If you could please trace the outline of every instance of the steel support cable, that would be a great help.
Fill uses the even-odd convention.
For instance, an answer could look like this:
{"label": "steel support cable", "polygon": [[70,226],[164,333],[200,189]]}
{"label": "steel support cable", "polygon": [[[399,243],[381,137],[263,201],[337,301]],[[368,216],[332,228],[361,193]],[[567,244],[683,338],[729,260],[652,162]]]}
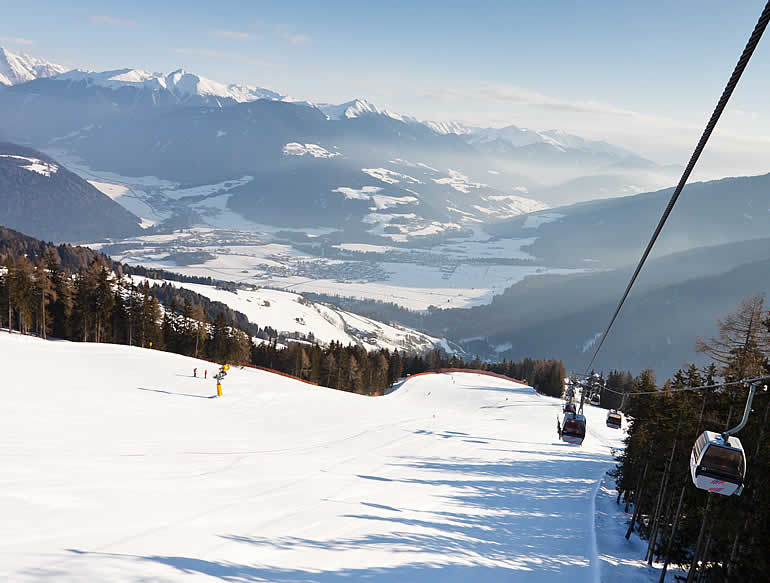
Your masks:
{"label": "steel support cable", "polygon": [[602,388],[601,391],[607,391],[619,395],[626,395],[630,396],[639,395],[657,395],[661,394],[703,390],[719,388],[729,386],[746,384],[747,385],[770,381],[770,376],[763,376],[750,379],[718,383],[716,384],[693,387],[688,387],[673,389],[668,389],[655,391],[637,392],[629,392],[625,393],[613,390],[606,387]]}
{"label": "steel support cable", "polygon": [[619,313],[653,247],[701,154],[751,57],[770,20],[770,0],[768,1],[759,19],[708,123],[653,234],[604,333],[586,369],[586,373],[591,368]]}

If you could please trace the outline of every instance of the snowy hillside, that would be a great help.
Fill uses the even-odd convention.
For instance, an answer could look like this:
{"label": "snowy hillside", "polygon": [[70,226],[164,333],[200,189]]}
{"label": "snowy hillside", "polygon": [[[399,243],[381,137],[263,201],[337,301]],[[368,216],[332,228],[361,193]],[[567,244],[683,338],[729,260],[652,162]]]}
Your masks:
{"label": "snowy hillside", "polygon": [[39,78],[44,78],[53,76],[65,72],[67,68],[26,54],[12,52],[0,46],[0,84],[5,85],[14,85],[27,82]]}
{"label": "snowy hillside", "polygon": [[[560,404],[513,382],[471,374],[429,375],[412,379],[387,397],[371,398],[316,387],[261,371],[232,368],[223,385],[224,397],[215,400],[215,382],[191,377],[192,368],[213,370],[212,364],[166,353],[122,346],[55,342],[0,333],[0,350],[6,386],[2,438],[3,471],[0,475],[0,541],[0,579],[18,582],[132,581],[411,582],[571,581],[575,583],[642,579],[653,572],[627,555],[635,542],[604,546],[617,520],[612,492],[598,483],[611,464],[610,447],[618,445],[618,433],[604,427],[602,411],[589,410],[589,433],[582,449],[555,441],[554,420]],[[602,532],[594,536],[594,496],[597,491]]]}
{"label": "snowy hillside", "polygon": [[[333,306],[310,301],[298,294],[282,291],[266,289],[228,291],[208,285],[149,279],[149,283],[168,284],[193,291],[212,300],[221,302],[247,316],[251,322],[262,328],[269,326],[284,334],[312,335],[319,343],[326,344],[335,341],[344,345],[353,344],[372,350],[381,349],[415,351],[421,352],[431,348],[440,340],[399,325],[390,325],[348,312]],[[147,278],[134,278],[138,281],[143,281]]]}
{"label": "snowy hillside", "polygon": [[153,73],[137,69],[123,69],[101,72],[85,71],[77,69],[57,76],[55,80],[75,82],[82,82],[88,85],[95,85],[112,89],[128,87],[153,91],[168,91],[182,100],[197,96],[229,99],[239,103],[263,99],[281,99],[282,95],[270,90],[246,85],[232,84],[226,85],[180,69],[169,73]]}
{"label": "snowy hillside", "polygon": [[339,105],[327,104],[319,104],[317,107],[326,115],[328,120],[351,119],[356,118],[366,114],[383,115],[399,121],[403,121],[402,116],[379,108],[365,99],[356,99]]}

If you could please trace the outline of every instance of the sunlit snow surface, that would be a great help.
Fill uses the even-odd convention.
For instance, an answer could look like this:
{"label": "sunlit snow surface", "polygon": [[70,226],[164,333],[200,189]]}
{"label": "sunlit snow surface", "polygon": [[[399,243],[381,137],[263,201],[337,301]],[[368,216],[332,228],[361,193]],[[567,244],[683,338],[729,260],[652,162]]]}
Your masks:
{"label": "sunlit snow surface", "polygon": [[282,291],[266,289],[229,291],[207,285],[133,277],[135,283],[147,281],[151,284],[166,284],[190,290],[212,300],[221,302],[234,310],[240,311],[248,317],[249,321],[263,328],[268,326],[282,333],[312,334],[317,341],[323,344],[338,342],[344,345],[352,344],[361,346],[369,350],[380,349],[407,351],[424,351],[434,347],[438,339],[402,326],[385,324],[335,307],[309,301],[298,294]]}
{"label": "sunlit snow surface", "polygon": [[0,158],[4,158],[20,160],[26,164],[20,166],[21,168],[44,176],[49,177],[58,171],[58,166],[55,164],[43,161],[39,159],[5,154],[0,154]]}
{"label": "sunlit snow surface", "polygon": [[597,581],[598,560],[624,562],[594,538],[594,491],[612,461],[609,447],[618,446],[620,433],[604,427],[604,411],[588,408],[589,432],[582,448],[557,442],[554,421],[561,404],[509,381],[469,374],[423,376],[410,381],[386,397],[370,398],[312,386],[264,372],[233,367],[223,384],[224,396],[214,400],[215,381],[192,377],[192,370],[213,372],[213,364],[171,354],[123,346],[43,341],[0,333],[5,378],[4,417],[0,429],[3,470],[0,474],[0,579],[17,582],[132,581],[408,582]]}
{"label": "sunlit snow surface", "polygon": [[285,145],[282,150],[284,155],[301,156],[308,155],[315,158],[332,158],[340,155],[339,153],[331,152],[316,144],[303,144],[292,142]]}
{"label": "sunlit snow surface", "polygon": [[[110,253],[114,259],[131,264],[162,268],[187,275],[205,277],[303,293],[312,292],[372,299],[395,303],[411,309],[423,310],[432,305],[440,307],[465,307],[489,303],[493,296],[531,275],[576,273],[581,270],[546,268],[534,264],[512,265],[505,263],[511,259],[530,260],[531,256],[521,248],[532,243],[534,238],[487,241],[479,240],[462,240],[435,246],[429,258],[421,260],[421,250],[399,249],[394,247],[356,243],[339,244],[335,248],[378,253],[377,261],[366,261],[330,259],[295,250],[291,245],[271,243],[267,235],[263,240],[251,234],[252,243],[239,232],[210,229],[193,229],[164,235],[148,235],[121,244],[123,249]],[[203,263],[179,265],[168,259],[168,253],[172,251],[207,251],[215,257]],[[380,220],[385,213],[371,213],[373,221]],[[426,225],[426,230],[443,228],[439,225]]]}

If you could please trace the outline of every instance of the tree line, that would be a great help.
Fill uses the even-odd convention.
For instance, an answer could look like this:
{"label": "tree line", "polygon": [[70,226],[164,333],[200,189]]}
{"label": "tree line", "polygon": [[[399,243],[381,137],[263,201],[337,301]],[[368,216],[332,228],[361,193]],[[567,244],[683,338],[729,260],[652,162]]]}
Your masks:
{"label": "tree line", "polygon": [[525,359],[517,362],[487,363],[477,359],[466,361],[454,355],[448,355],[438,348],[422,354],[386,350],[368,351],[361,347],[352,345],[344,346],[336,341],[323,348],[316,343],[290,343],[287,348],[282,348],[274,341],[252,344],[251,357],[252,364],[283,372],[311,382],[336,389],[368,395],[382,394],[400,378],[414,374],[450,368],[461,368],[492,372],[526,382],[543,393],[560,396],[564,380],[565,370],[562,361]]}
{"label": "tree line", "polygon": [[[180,294],[171,294],[168,287],[152,286],[146,281],[137,284],[121,273],[119,263],[115,272],[100,255],[93,255],[89,264],[76,270],[65,269],[55,248],[48,247],[34,264],[27,256],[4,255],[0,260],[0,326],[26,334],[36,334],[43,338],[50,336],[73,341],[114,343],[153,348],[224,362],[248,362],[250,351],[249,336],[239,328],[239,319],[234,312],[222,304],[220,309],[206,298],[179,290]],[[162,310],[158,296],[167,299]]]}
{"label": "tree line", "polygon": [[146,280],[136,284],[125,272],[152,274],[140,268],[129,268],[85,247],[44,243],[0,227],[0,326],[23,333],[75,341],[116,343],[168,351],[218,362],[262,366],[328,387],[363,394],[381,394],[401,376],[445,368],[464,368],[490,371],[527,382],[542,392],[556,396],[560,395],[564,377],[564,364],[560,361],[525,359],[519,362],[485,363],[477,358],[468,362],[437,349],[421,355],[387,350],[368,351],[360,346],[333,343],[322,347],[311,335],[283,335],[269,326],[261,328],[244,315],[194,292],[165,283],[151,285]]}
{"label": "tree line", "polygon": [[629,423],[624,449],[619,455],[615,475],[618,487],[618,501],[625,500],[626,510],[633,509],[627,537],[636,529],[648,543],[646,558],[647,562],[663,561],[665,566],[676,564],[689,571],[687,582],[770,581],[770,559],[765,544],[770,538],[770,453],[768,423],[770,412],[770,395],[760,393],[755,400],[748,424],[739,434],[747,459],[745,490],[742,496],[723,497],[696,489],[691,482],[689,460],[694,440],[705,430],[720,432],[737,425],[742,416],[748,390],[741,384],[706,390],[640,395],[636,393],[709,385],[757,377],[770,374],[770,316],[760,295],[742,301],[735,312],[718,321],[718,335],[708,340],[698,340],[698,350],[711,357],[713,363],[703,368],[691,364],[681,369],[658,390],[654,372],[646,370],[633,379],[627,391],[623,408]]}

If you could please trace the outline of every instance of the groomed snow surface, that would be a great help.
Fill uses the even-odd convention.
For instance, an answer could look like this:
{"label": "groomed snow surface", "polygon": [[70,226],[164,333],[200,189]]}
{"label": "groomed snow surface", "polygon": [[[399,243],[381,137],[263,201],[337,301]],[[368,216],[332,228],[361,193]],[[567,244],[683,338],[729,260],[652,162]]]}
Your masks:
{"label": "groomed snow surface", "polygon": [[[213,364],[172,354],[122,346],[45,341],[0,333],[4,395],[0,450],[4,465],[0,477],[0,580],[19,582],[129,581],[414,582],[586,581],[599,581],[599,568],[609,566],[607,581],[617,581],[628,572],[655,574],[624,557],[622,543],[612,552],[597,547],[594,532],[594,492],[611,463],[610,446],[618,444],[619,433],[604,427],[602,410],[588,410],[589,434],[582,448],[556,442],[554,425],[559,403],[514,382],[475,374],[427,375],[410,380],[386,397],[370,398],[317,387],[261,371],[233,367],[223,384],[224,397],[214,398]],[[192,377],[193,368],[210,373],[208,380]]]}

